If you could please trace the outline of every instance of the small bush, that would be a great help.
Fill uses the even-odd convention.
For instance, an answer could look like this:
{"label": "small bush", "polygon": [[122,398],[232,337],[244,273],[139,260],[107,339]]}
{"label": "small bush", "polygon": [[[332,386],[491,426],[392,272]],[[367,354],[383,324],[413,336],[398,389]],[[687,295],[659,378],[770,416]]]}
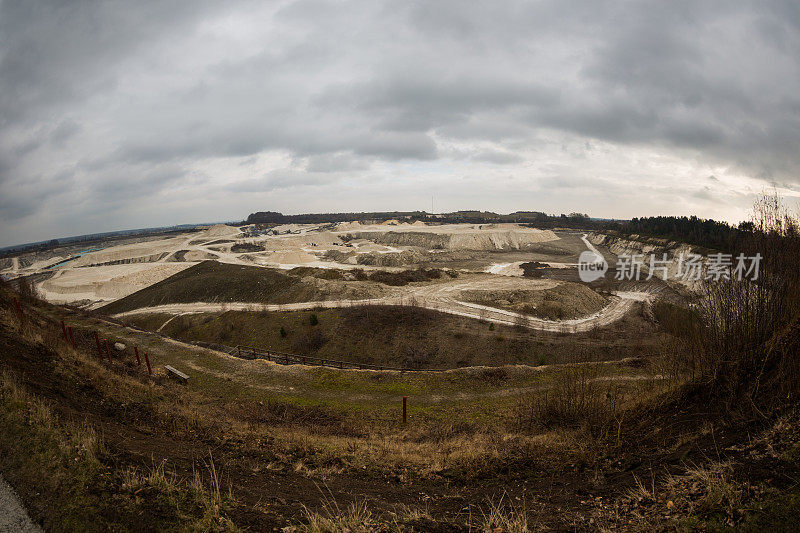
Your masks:
{"label": "small bush", "polygon": [[320,329],[314,329],[309,333],[301,336],[296,339],[292,345],[292,349],[296,352],[303,354],[309,354],[317,351],[329,340]]}
{"label": "small bush", "polygon": [[17,290],[19,294],[22,301],[30,302],[34,301],[38,299],[38,294],[36,289],[28,277],[24,276],[16,279]]}
{"label": "small bush", "polygon": [[314,313],[312,313],[309,318],[309,324],[312,326],[314,326],[318,325],[319,321],[317,315]]}
{"label": "small bush", "polygon": [[656,301],[652,307],[653,315],[665,332],[677,337],[687,337],[692,338],[700,333],[701,325],[700,316],[696,310],[678,306],[664,301]]}
{"label": "small bush", "polygon": [[589,366],[565,368],[558,376],[552,388],[543,393],[521,400],[517,407],[517,419],[521,427],[526,429],[560,427],[580,427],[596,433],[601,431],[618,416],[622,413],[620,387],[597,382],[596,377],[597,371]]}
{"label": "small bush", "polygon": [[265,250],[264,246],[257,244],[244,242],[246,243],[238,243],[234,244],[231,248],[231,252],[236,253],[246,253],[263,251]]}
{"label": "small bush", "polygon": [[421,268],[413,270],[407,270],[399,272],[393,272],[377,270],[368,275],[368,280],[393,286],[402,286],[412,282],[421,282],[428,281],[432,279],[439,279],[442,275],[442,270],[438,269],[428,269]]}
{"label": "small bush", "polygon": [[428,365],[433,357],[435,356],[435,350],[432,350],[424,346],[416,345],[408,345],[402,349],[405,356],[404,363],[405,367],[410,368],[422,368]]}

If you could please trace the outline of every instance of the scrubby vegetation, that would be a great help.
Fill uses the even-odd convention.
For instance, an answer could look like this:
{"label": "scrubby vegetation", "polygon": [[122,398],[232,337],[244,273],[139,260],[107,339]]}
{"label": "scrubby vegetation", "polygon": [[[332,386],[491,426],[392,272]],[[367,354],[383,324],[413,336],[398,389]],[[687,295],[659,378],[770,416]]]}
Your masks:
{"label": "scrubby vegetation", "polygon": [[247,253],[264,251],[265,249],[263,245],[258,244],[254,243],[242,242],[237,242],[231,246],[231,252],[238,253]]}

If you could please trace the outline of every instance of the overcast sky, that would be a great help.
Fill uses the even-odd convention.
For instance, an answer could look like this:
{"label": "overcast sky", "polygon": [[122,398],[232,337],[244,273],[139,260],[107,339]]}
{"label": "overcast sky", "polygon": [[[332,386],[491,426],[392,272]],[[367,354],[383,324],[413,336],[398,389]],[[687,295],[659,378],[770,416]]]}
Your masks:
{"label": "overcast sky", "polygon": [[582,211],[601,218],[683,213],[734,221],[746,218],[754,196],[773,186],[790,198],[800,190],[800,6],[797,1],[715,2],[490,1],[297,1],[269,2],[131,1],[107,2],[0,0],[0,246],[75,234],[206,221],[241,220],[253,211],[311,212],[397,210]]}

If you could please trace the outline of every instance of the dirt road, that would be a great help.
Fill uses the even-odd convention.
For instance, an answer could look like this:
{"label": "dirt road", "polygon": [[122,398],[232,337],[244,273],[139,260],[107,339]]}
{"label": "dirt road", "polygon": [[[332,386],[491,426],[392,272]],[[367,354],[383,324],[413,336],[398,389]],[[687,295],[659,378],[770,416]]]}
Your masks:
{"label": "dirt road", "polygon": [[598,312],[583,318],[568,320],[549,320],[505,310],[457,300],[440,290],[434,293],[421,291],[411,292],[405,295],[379,299],[318,301],[284,304],[262,304],[243,302],[229,302],[225,303],[203,302],[164,305],[141,308],[113,315],[118,318],[143,314],[157,313],[178,315],[183,314],[220,312],[229,310],[240,311],[294,311],[321,308],[335,308],[365,305],[411,305],[475,319],[480,319],[506,325],[518,325],[532,329],[572,333],[586,331],[609,324],[623,317],[637,301],[647,301],[650,295],[642,292],[619,292],[610,298],[610,303]]}
{"label": "dirt road", "polygon": [[603,256],[600,252],[588,239],[588,234],[584,233],[581,238],[581,239],[585,244],[589,250],[590,251],[594,253],[597,257],[602,258],[603,258]]}

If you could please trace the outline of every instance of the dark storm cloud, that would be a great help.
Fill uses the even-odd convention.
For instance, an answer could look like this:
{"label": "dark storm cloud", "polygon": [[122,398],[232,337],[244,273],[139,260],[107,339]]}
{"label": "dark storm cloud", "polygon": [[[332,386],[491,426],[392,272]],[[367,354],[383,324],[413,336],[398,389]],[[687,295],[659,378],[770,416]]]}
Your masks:
{"label": "dark storm cloud", "polygon": [[[709,166],[729,168],[766,183],[800,184],[800,6],[795,2],[635,2],[584,1],[572,2],[333,2],[314,0],[274,2],[34,2],[5,0],[0,7],[0,218],[10,222],[0,240],[26,240],[25,223],[38,215],[107,204],[123,210],[125,201],[191,191],[186,203],[209,192],[252,193],[323,184],[346,176],[354,183],[370,184],[387,176],[381,172],[412,161],[440,170],[456,160],[461,166],[450,178],[453,187],[470,167],[538,164],[555,183],[568,184],[574,175],[591,176],[597,143],[648,149],[657,154],[680,154]],[[550,173],[548,159],[566,154],[582,169]],[[53,220],[52,232],[64,231],[69,219]],[[240,158],[248,161],[253,174],[242,177]],[[33,189],[57,189],[57,193],[38,195]],[[70,174],[70,189],[62,190],[65,172]],[[645,182],[631,171],[630,184]],[[232,196],[226,205],[233,211],[238,201]]]}

